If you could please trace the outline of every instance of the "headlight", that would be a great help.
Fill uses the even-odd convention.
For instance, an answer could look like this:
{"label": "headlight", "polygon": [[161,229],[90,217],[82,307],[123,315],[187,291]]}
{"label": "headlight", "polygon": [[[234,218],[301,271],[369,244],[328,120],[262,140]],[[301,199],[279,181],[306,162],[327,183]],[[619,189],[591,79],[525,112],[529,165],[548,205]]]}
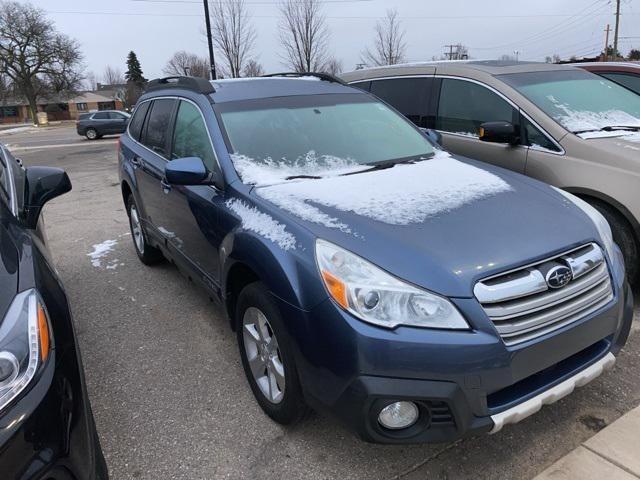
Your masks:
{"label": "headlight", "polygon": [[610,260],[615,258],[614,253],[615,251],[611,228],[604,216],[595,208],[580,198],[570,193],[555,187],[552,187],[581,209],[586,215],[590,217],[598,232],[601,240]]}
{"label": "headlight", "polygon": [[340,306],[362,320],[376,325],[391,328],[401,325],[447,329],[468,329],[469,326],[457,309],[447,299],[421,289],[397,279],[376,266],[352,253],[326,241],[316,240],[316,257],[321,276],[330,295]]}
{"label": "headlight", "polygon": [[0,325],[0,410],[22,392],[35,376],[39,368],[47,358],[50,350],[50,334],[49,323],[45,309],[36,291],[32,289],[18,294],[13,301]]}

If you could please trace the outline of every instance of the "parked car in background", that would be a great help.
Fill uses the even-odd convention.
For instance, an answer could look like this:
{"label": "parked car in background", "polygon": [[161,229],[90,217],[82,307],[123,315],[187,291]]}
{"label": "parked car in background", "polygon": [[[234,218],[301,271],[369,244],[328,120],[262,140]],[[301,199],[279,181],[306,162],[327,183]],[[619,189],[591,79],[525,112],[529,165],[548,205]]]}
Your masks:
{"label": "parked car in background", "polygon": [[605,219],[596,209],[574,196],[517,173],[443,152],[409,121],[373,96],[324,74],[292,74],[268,78],[213,81],[176,77],[151,81],[119,143],[119,174],[135,250],[142,263],[151,264],[166,256],[224,306],[235,331],[247,380],[260,406],[274,420],[287,425],[301,419],[309,406],[332,413],[367,441],[390,443],[441,442],[476,433],[495,432],[532,414],[596,377],[611,365],[626,340],[632,320],[633,299],[624,278],[623,259]]}
{"label": "parked car in background", "polygon": [[615,240],[623,251],[629,276],[634,283],[640,280],[640,110],[640,96],[613,82],[573,66],[518,62],[488,61],[430,62],[360,70],[342,75],[343,80],[374,94],[392,105],[420,127],[434,129],[442,134],[443,146],[449,151],[523,173],[575,194],[597,208],[612,226]]}
{"label": "parked car in background", "polygon": [[87,393],[78,346],[67,298],[48,251],[40,213],[46,202],[69,191],[71,184],[65,172],[57,168],[35,167],[23,169],[9,151],[0,145],[0,479],[104,480],[108,477],[105,461],[101,450]]}
{"label": "parked car in background", "polygon": [[606,78],[627,88],[640,95],[640,62],[589,62],[585,63],[576,63],[572,65],[586,70]]}
{"label": "parked car in background", "polygon": [[76,128],[79,135],[84,136],[90,140],[98,139],[105,135],[120,134],[126,130],[127,125],[130,115],[126,112],[114,110],[103,110],[97,112],[81,114],[76,123]]}

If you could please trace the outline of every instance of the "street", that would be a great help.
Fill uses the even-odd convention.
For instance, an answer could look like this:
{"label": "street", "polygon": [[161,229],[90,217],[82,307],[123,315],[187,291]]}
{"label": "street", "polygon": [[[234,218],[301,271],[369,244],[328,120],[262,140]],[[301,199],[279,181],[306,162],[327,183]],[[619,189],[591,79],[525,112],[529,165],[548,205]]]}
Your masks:
{"label": "street", "polygon": [[[472,438],[445,445],[385,446],[363,443],[330,418],[316,413],[295,428],[282,428],[263,414],[253,397],[242,370],[235,337],[221,309],[168,263],[148,268],[138,261],[132,245],[117,174],[116,137],[109,137],[91,142],[76,134],[74,125],[0,135],[0,139],[28,166],[45,165],[65,168],[73,182],[73,191],[51,202],[44,211],[50,248],[70,300],[83,357],[86,378],[102,446],[113,479],[312,478],[316,479],[531,478],[640,403],[640,307],[637,302],[633,332],[614,369],[576,392],[517,425],[507,427],[497,435]],[[105,245],[104,252],[90,256],[96,245]]]}

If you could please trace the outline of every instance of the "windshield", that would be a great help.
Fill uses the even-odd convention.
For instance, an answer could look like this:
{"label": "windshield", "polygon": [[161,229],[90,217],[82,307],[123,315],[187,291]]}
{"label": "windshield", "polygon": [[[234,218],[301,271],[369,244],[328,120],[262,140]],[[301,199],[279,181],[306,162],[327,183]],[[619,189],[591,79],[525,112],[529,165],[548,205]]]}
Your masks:
{"label": "windshield", "polygon": [[[640,96],[611,81],[580,69],[573,70],[551,71],[501,75],[498,77],[515,88],[569,131],[576,133],[584,133],[611,129],[611,127],[640,127]],[[617,130],[616,134],[624,134],[624,130]]]}
{"label": "windshield", "polygon": [[[360,169],[367,165],[405,160],[417,160],[431,156],[434,152],[434,147],[413,125],[387,106],[371,97],[360,94],[339,94],[335,95],[312,95],[272,98],[221,104],[217,106],[227,137],[235,167],[246,183],[263,183],[265,174],[285,180],[293,176],[319,176],[334,175]],[[259,169],[261,178],[255,178]]]}

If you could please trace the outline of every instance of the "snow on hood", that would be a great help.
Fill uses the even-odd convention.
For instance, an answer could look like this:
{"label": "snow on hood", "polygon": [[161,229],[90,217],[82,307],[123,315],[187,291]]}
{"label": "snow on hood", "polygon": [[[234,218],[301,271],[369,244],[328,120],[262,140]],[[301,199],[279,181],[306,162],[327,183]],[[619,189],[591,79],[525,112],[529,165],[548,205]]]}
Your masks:
{"label": "snow on hood", "polygon": [[[547,97],[561,113],[553,116],[557,121],[568,130],[572,132],[578,132],[588,130],[595,130],[581,133],[577,135],[584,139],[610,137],[631,137],[624,140],[637,141],[640,141],[640,136],[637,132],[620,130],[608,132],[606,131],[596,131],[608,126],[640,126],[640,119],[626,112],[619,110],[611,110],[603,112],[583,111],[572,110],[569,106],[560,102],[551,95]],[[633,137],[639,138],[634,140]]]}
{"label": "snow on hood", "polygon": [[432,159],[410,164],[399,164],[392,168],[352,175],[284,183],[257,188],[257,194],[289,212],[307,221],[349,232],[350,227],[322,211],[319,207],[323,206],[353,213],[392,225],[405,225],[422,222],[429,217],[439,215],[476,201],[511,190],[510,185],[494,174],[454,159],[446,152],[438,151]]}
{"label": "snow on hood", "polygon": [[268,214],[261,212],[255,207],[249,206],[243,201],[236,199],[231,199],[226,202],[227,207],[237,214],[241,220],[242,227],[247,230],[252,231],[274,242],[284,250],[294,249],[296,244],[296,240],[292,233],[287,232],[284,225],[278,222]]}

